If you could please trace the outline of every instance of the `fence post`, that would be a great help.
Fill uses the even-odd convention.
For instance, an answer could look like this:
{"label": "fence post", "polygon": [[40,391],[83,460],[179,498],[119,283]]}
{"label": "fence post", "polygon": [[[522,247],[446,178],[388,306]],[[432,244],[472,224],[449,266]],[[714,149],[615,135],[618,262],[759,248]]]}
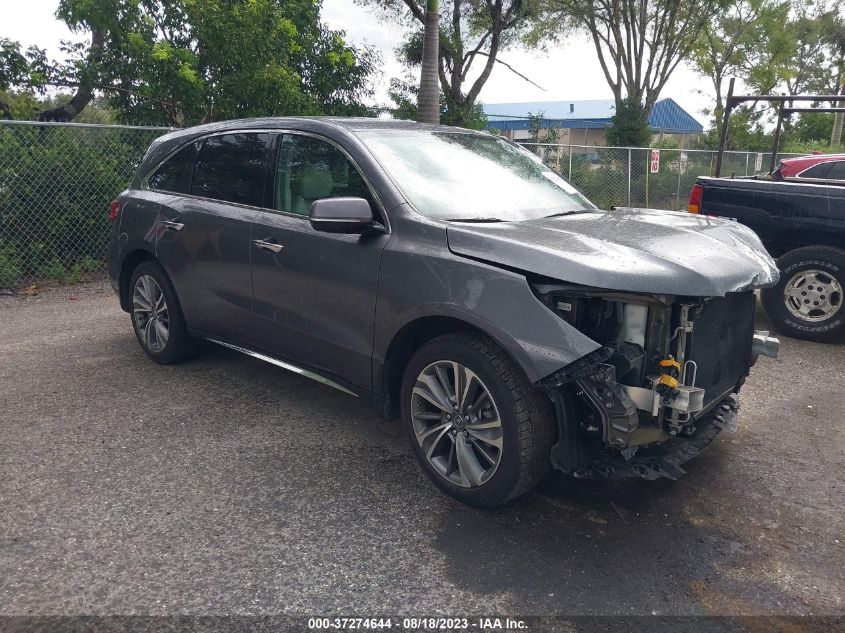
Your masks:
{"label": "fence post", "polygon": [[677,164],[678,166],[678,174],[676,194],[676,201],[675,210],[678,210],[680,206],[680,199],[679,194],[680,196],[681,172],[681,151],[679,151]]}
{"label": "fence post", "polygon": [[745,176],[747,177],[749,174],[749,157],[750,155],[747,151],[746,153],[746,159]]}
{"label": "fence post", "polygon": [[572,176],[572,145],[570,144],[569,148],[568,169],[568,178],[571,182]]}
{"label": "fence post", "polygon": [[631,180],[632,158],[632,148],[628,148],[627,183],[627,206],[630,207],[631,205]]}

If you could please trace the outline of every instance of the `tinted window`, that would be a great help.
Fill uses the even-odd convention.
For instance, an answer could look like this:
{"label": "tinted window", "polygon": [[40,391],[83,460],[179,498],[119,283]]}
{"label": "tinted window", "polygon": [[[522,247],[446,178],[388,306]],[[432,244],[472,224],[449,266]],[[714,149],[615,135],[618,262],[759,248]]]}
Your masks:
{"label": "tinted window", "polygon": [[191,189],[192,194],[219,200],[257,206],[262,206],[267,160],[274,135],[263,133],[240,133],[215,136],[205,139],[196,162]]}
{"label": "tinted window", "polygon": [[800,178],[826,178],[829,170],[830,170],[832,163],[820,163],[806,170],[799,175]]}
{"label": "tinted window", "polygon": [[191,184],[191,177],[198,146],[195,142],[180,150],[164,163],[148,180],[148,184],[151,189],[180,193],[189,193]]}
{"label": "tinted window", "polygon": [[274,207],[279,210],[308,216],[311,204],[317,199],[337,197],[359,197],[367,199],[375,211],[374,200],[366,183],[358,171],[340,150],[328,143],[313,137],[290,135],[285,135],[280,145],[275,180]]}
{"label": "tinted window", "polygon": [[845,161],[839,161],[830,163],[831,167],[827,174],[828,179],[845,181]]}

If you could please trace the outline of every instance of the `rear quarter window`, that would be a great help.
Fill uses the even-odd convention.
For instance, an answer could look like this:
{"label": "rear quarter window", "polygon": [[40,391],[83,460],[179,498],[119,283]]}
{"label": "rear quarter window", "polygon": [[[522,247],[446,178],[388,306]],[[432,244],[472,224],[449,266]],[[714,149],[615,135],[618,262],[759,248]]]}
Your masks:
{"label": "rear quarter window", "polygon": [[191,177],[198,148],[198,143],[191,143],[178,151],[161,165],[148,180],[148,185],[150,189],[179,193],[189,193],[191,186]]}

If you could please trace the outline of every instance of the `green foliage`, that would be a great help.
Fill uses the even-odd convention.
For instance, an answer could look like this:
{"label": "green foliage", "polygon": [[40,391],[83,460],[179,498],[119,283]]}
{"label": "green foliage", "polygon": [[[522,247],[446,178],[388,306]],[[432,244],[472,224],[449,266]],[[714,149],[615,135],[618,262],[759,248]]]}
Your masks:
{"label": "green foliage", "polygon": [[15,249],[14,245],[6,242],[0,238],[0,288],[10,288],[14,286],[22,276],[23,272],[23,264]]}
{"label": "green foliage", "polygon": [[608,146],[627,147],[648,147],[651,141],[651,132],[647,123],[648,113],[639,100],[627,97],[617,104],[616,110],[611,120],[611,124],[605,132]]}
{"label": "green foliage", "polygon": [[795,36],[783,27],[788,19],[790,2],[786,0],[733,0],[727,10],[718,12],[704,27],[691,53],[691,61],[694,68],[709,79],[716,92],[716,106],[713,114],[718,122],[723,106],[723,82],[729,76],[740,77],[752,93],[768,93],[788,76],[791,56],[795,46]]}
{"label": "green foliage", "polygon": [[559,132],[556,128],[543,127],[543,123],[545,119],[545,113],[542,111],[536,114],[529,112],[529,127],[528,132],[531,142],[536,143],[545,143],[554,144],[558,142],[559,136]]}
{"label": "green foliage", "polygon": [[830,139],[834,121],[834,115],[830,113],[807,113],[799,115],[796,120],[789,128],[788,140],[800,143],[816,141],[823,139],[828,144]]}
{"label": "green foliage", "polygon": [[356,48],[345,43],[343,32],[329,30],[320,20],[320,2],[313,0],[84,0],[61,0],[57,14],[73,29],[105,34],[100,44],[67,45],[68,59],[47,65],[42,51],[21,52],[16,44],[0,40],[0,90],[12,86],[44,90],[50,86],[89,86],[107,95],[120,121],[185,126],[213,120],[253,116],[304,114],[365,114],[371,112],[361,103],[372,94],[370,79],[378,64],[378,55],[370,47]]}
{"label": "green foliage", "polygon": [[[705,145],[716,147],[720,131],[724,101],[725,79],[738,77],[745,86],[744,92],[762,94],[834,93],[839,91],[845,69],[845,26],[833,0],[808,1],[800,0],[733,0],[727,10],[716,15],[705,27],[692,56],[694,68],[709,79],[716,93],[715,107],[707,113],[713,114],[713,130]],[[771,107],[758,107],[733,114],[728,139],[734,148],[771,150],[772,136],[764,132],[775,117],[776,111]],[[784,124],[782,148],[788,145],[800,147],[803,143],[831,136],[832,117],[825,119],[825,115],[809,115],[808,120],[788,121]]]}
{"label": "green foliage", "polygon": [[108,205],[126,186],[144,151],[159,132],[138,130],[127,136],[114,130],[46,127],[0,126],[0,199],[0,286],[11,285],[24,277],[50,278],[65,282],[75,281],[102,267],[111,225],[107,218]]}
{"label": "green foliage", "polygon": [[[420,87],[409,79],[403,80],[396,78],[391,78],[388,96],[394,106],[389,110],[394,118],[406,120],[417,120],[417,97]],[[474,102],[471,108],[451,107],[441,91],[440,96],[440,122],[443,124],[479,130],[485,129],[487,118],[481,102]]]}

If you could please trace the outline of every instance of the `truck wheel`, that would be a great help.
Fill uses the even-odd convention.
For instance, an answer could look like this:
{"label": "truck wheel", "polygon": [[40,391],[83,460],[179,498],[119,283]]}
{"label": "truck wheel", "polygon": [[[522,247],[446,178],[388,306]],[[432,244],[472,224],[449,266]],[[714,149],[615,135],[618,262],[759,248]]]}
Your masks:
{"label": "truck wheel", "polygon": [[782,275],[777,285],[762,291],[762,301],[768,315],[780,332],[788,336],[813,341],[829,341],[841,338],[845,332],[845,310],[843,306],[843,290],[845,286],[845,251],[828,246],[808,246],[791,251],[777,260]]}
{"label": "truck wheel", "polygon": [[447,334],[425,343],[414,355],[405,370],[401,393],[403,417],[416,457],[427,474],[443,491],[462,502],[479,507],[495,507],[531,490],[548,470],[554,425],[552,404],[530,384],[520,368],[490,339],[479,334],[462,332]]}

